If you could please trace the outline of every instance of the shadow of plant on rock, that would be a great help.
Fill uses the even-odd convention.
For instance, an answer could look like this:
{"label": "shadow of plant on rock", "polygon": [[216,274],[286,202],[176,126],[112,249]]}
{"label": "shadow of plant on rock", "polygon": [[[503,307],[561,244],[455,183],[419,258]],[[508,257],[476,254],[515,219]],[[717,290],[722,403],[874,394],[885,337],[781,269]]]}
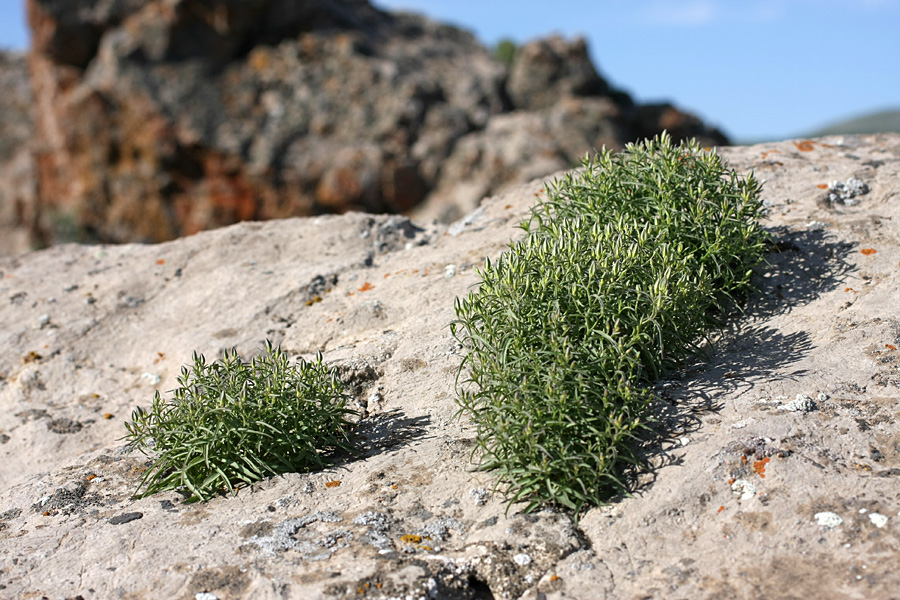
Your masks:
{"label": "shadow of plant on rock", "polygon": [[[816,299],[823,293],[836,289],[854,268],[847,258],[853,250],[852,244],[835,240],[833,236],[822,230],[802,231],[791,231],[783,226],[772,230],[774,240],[767,258],[768,266],[753,281],[759,292],[743,311],[747,317],[766,319],[789,311],[794,307],[804,305]],[[735,325],[740,326],[741,322],[736,320]]]}
{"label": "shadow of plant on rock", "polygon": [[401,409],[394,409],[368,416],[360,421],[355,431],[359,438],[358,450],[361,456],[372,456],[404,446],[414,441],[425,438],[427,432],[427,428],[431,423],[431,418],[427,416],[407,417]]}
{"label": "shadow of plant on rock", "polygon": [[639,438],[637,454],[643,458],[643,465],[629,470],[624,476],[628,491],[633,494],[653,484],[660,468],[680,462],[668,452],[679,438],[699,430],[704,415],[719,412],[724,406],[723,399],[740,391],[749,392],[761,381],[770,379],[795,380],[807,374],[805,369],[788,370],[790,366],[806,356],[815,348],[810,335],[804,331],[785,333],[766,323],[772,318],[814,301],[824,293],[837,289],[854,267],[847,261],[853,246],[833,239],[824,231],[790,231],[784,227],[772,231],[774,240],[766,258],[767,264],[754,278],[755,292],[742,308],[730,315],[704,348],[705,355],[683,365],[668,379],[660,379],[653,388],[653,398],[649,412],[656,419]]}

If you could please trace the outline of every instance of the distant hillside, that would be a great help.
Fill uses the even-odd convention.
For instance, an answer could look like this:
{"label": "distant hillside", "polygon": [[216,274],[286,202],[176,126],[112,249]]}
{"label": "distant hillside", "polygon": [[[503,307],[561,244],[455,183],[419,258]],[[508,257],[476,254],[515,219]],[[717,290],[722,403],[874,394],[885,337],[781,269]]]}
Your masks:
{"label": "distant hillside", "polygon": [[895,132],[900,132],[900,109],[889,109],[836,122],[832,124],[811,132],[805,137],[819,137],[828,135],[861,134]]}
{"label": "distant hillside", "polygon": [[762,143],[766,143],[788,139],[810,138],[834,135],[866,134],[873,133],[900,133],[900,107],[857,116],[832,123],[828,125],[812,130],[803,131],[784,136],[769,136],[741,138],[733,142],[733,145],[752,145]]}

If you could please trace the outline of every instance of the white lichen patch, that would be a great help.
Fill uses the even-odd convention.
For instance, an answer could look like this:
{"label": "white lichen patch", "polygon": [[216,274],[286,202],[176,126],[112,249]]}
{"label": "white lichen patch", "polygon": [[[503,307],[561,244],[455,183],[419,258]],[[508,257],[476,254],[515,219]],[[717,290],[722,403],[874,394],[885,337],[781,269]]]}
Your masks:
{"label": "white lichen patch", "polygon": [[739,479],[732,483],[732,492],[742,500],[748,500],[753,498],[756,494],[756,486],[747,480]]}
{"label": "white lichen patch", "polygon": [[781,405],[776,408],[779,410],[793,412],[810,412],[816,409],[816,404],[811,398],[802,394],[797,394],[795,399],[787,403]]}
{"label": "white lichen patch", "polygon": [[881,528],[885,526],[888,521],[888,517],[877,513],[869,513],[869,519],[877,528]]}
{"label": "white lichen patch", "polygon": [[814,518],[819,525],[828,529],[834,529],[842,524],[843,520],[840,516],[835,513],[826,511],[826,512],[815,513]]}
{"label": "white lichen patch", "polygon": [[145,372],[141,375],[141,379],[148,381],[151,386],[158,385],[161,381],[161,376],[157,374],[149,372]]}
{"label": "white lichen patch", "polygon": [[487,503],[490,498],[490,493],[483,488],[479,487],[479,488],[470,489],[469,494],[472,499],[477,506],[482,506]]}

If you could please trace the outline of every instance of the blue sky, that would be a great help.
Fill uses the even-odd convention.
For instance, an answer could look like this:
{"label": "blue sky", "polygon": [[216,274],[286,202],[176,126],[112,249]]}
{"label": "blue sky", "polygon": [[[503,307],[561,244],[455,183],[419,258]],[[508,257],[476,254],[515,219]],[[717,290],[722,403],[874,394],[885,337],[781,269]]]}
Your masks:
{"label": "blue sky", "polygon": [[[469,29],[488,45],[506,37],[521,42],[555,33],[569,37],[586,36],[595,66],[613,85],[630,92],[639,102],[669,100],[719,126],[735,140],[791,137],[839,119],[885,108],[900,108],[900,0],[554,0],[374,0],[379,7],[410,10]],[[0,0],[0,46],[24,49],[28,43],[22,0]]]}

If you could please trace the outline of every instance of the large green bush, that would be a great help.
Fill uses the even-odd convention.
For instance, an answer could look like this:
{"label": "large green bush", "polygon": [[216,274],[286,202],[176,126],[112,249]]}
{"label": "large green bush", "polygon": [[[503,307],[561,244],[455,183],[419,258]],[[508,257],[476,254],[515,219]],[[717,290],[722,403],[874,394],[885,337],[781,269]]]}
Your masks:
{"label": "large green bush", "polygon": [[460,368],[459,405],[478,430],[476,450],[483,470],[496,470],[499,484],[507,484],[510,502],[527,501],[526,511],[547,503],[579,510],[586,505],[595,505],[622,488],[621,474],[627,465],[636,463],[635,435],[648,422],[649,383],[690,354],[735,298],[749,288],[751,270],[762,260],[767,236],[757,221],[761,213],[760,186],[751,174],[744,179],[724,167],[716,153],[701,150],[695,142],[675,146],[665,134],[616,154],[604,151],[546,189],[546,196],[521,226],[528,233],[495,261],[488,261],[479,271],[481,286],[457,302],[452,332],[468,351]]}
{"label": "large green bush", "polygon": [[139,408],[132,413],[132,422],[126,424],[127,438],[136,449],[154,457],[152,465],[144,475],[137,490],[144,488],[143,496],[166,490],[183,488],[190,493],[189,501],[206,500],[219,491],[233,490],[237,485],[252,483],[274,474],[315,470],[328,466],[328,455],[336,450],[352,451],[352,445],[348,433],[352,423],[346,418],[355,413],[346,407],[347,397],[336,374],[325,367],[319,354],[312,363],[301,359],[295,367],[282,350],[267,341],[263,355],[245,364],[235,351],[225,353],[223,359],[207,364],[203,355],[194,354],[191,368],[183,367],[171,400],[164,401],[157,392],[149,412]]}

